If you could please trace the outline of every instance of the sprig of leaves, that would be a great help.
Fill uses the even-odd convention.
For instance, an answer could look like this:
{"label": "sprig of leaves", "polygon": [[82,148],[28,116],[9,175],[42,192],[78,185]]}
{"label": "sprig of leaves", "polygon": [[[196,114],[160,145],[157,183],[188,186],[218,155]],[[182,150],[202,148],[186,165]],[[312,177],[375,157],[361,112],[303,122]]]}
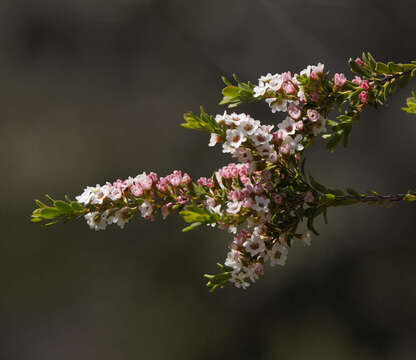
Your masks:
{"label": "sprig of leaves", "polygon": [[209,212],[205,207],[201,206],[192,205],[186,207],[185,210],[181,211],[179,214],[183,217],[186,222],[191,224],[181,231],[185,232],[192,230],[204,224],[212,224],[218,222],[219,218],[219,214]]}
{"label": "sprig of leaves", "polygon": [[416,114],[416,93],[414,92],[412,92],[412,96],[408,98],[407,99],[407,107],[404,107],[401,109],[407,112],[412,114]]}
{"label": "sprig of leaves", "polygon": [[189,112],[184,114],[185,123],[182,123],[181,126],[190,129],[202,131],[206,131],[211,133],[222,134],[223,130],[220,124],[215,121],[215,117],[206,113],[201,105],[200,109],[201,113],[199,117],[192,112]]}
{"label": "sprig of leaves", "polygon": [[49,226],[54,224],[60,221],[66,221],[78,218],[79,217],[86,213],[87,209],[83,205],[76,201],[72,201],[68,196],[64,196],[66,200],[55,200],[51,197],[49,195],[45,195],[46,200],[47,204],[39,200],[35,200],[36,205],[37,203],[38,208],[34,210],[31,216],[32,217],[31,222],[45,222],[44,225]]}
{"label": "sprig of leaves", "polygon": [[254,90],[254,85],[250,82],[244,83],[239,80],[235,74],[233,74],[233,78],[237,85],[233,85],[227,78],[223,76],[222,79],[227,86],[222,90],[223,98],[219,104],[222,105],[228,105],[229,108],[232,108],[244,103],[252,102],[256,100],[253,95],[254,93],[253,88]]}

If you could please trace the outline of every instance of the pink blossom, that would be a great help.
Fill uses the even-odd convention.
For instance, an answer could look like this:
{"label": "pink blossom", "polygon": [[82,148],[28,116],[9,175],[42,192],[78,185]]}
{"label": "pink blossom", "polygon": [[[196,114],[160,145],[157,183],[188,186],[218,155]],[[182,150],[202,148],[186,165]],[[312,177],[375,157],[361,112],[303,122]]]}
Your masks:
{"label": "pink blossom", "polygon": [[139,197],[144,193],[143,189],[140,184],[135,184],[131,186],[130,189],[131,192],[134,196]]}
{"label": "pink blossom", "polygon": [[301,120],[299,121],[297,121],[295,125],[296,126],[296,130],[300,131],[303,130],[304,126],[303,121]]}
{"label": "pink blossom", "polygon": [[358,85],[360,84],[362,80],[359,76],[355,76],[355,78],[351,81],[354,83]]}
{"label": "pink blossom", "polygon": [[310,121],[315,122],[319,120],[320,119],[320,115],[319,112],[313,109],[308,109],[307,111],[307,115]]}
{"label": "pink blossom", "polygon": [[369,99],[369,95],[367,91],[362,91],[359,96],[360,99],[363,104],[366,104],[367,103]]}
{"label": "pink blossom", "polygon": [[182,181],[182,183],[187,185],[191,183],[191,179],[189,175],[190,174],[185,173],[183,176]]}
{"label": "pink blossom", "polygon": [[358,65],[363,66],[364,64],[364,62],[360,59],[362,58],[358,57],[355,59],[355,61]]}
{"label": "pink blossom", "polygon": [[359,85],[362,89],[367,90],[371,89],[370,88],[370,85],[368,81],[369,80],[362,80]]}
{"label": "pink blossom", "polygon": [[280,204],[282,203],[282,199],[283,199],[281,195],[276,193],[274,193],[273,196],[273,198],[276,203],[276,204]]}
{"label": "pink blossom", "polygon": [[318,80],[319,76],[318,78],[318,74],[314,71],[312,71],[310,75],[310,78],[314,80]]}
{"label": "pink blossom", "polygon": [[295,86],[294,85],[291,81],[286,81],[288,82],[284,82],[282,86],[283,90],[288,94],[293,94],[296,90]]}
{"label": "pink blossom", "polygon": [[253,206],[253,202],[254,203],[252,198],[251,197],[247,197],[249,198],[244,199],[243,204],[243,206],[247,208],[251,208]]}
{"label": "pink blossom", "polygon": [[285,72],[281,74],[282,78],[282,79],[284,82],[289,81],[293,80],[292,79],[292,76],[290,71],[286,72]]}
{"label": "pink blossom", "polygon": [[314,92],[311,92],[309,95],[310,99],[314,102],[318,102],[320,98],[320,95],[316,92],[312,91]]}
{"label": "pink blossom", "polygon": [[288,113],[290,117],[296,120],[300,118],[302,113],[301,110],[296,104],[292,103],[288,106]]}
{"label": "pink blossom", "polygon": [[340,73],[336,73],[334,76],[334,83],[336,87],[342,87],[344,85],[347,80],[344,74]]}
{"label": "pink blossom", "polygon": [[290,151],[290,145],[286,143],[280,146],[279,151],[282,154],[288,154]]}

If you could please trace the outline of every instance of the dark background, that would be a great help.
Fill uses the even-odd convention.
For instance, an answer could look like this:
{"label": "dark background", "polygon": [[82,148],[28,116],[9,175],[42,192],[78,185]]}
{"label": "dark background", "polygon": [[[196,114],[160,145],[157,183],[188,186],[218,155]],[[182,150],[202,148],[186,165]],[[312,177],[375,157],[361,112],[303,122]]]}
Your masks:
{"label": "dark background", "polygon": [[[415,206],[400,203],[392,208],[360,206],[330,210],[329,225],[317,224],[322,236],[314,237],[312,247],[294,246],[285,268],[267,268],[264,278],[244,292],[231,287],[210,295],[201,274],[215,272],[215,262],[224,260],[229,235],[206,228],[182,235],[182,220],[174,217],[153,223],[135,219],[124,231],[114,227],[104,232],[92,232],[83,221],[44,229],[29,222],[34,200],[47,193],[56,198],[81,194],[83,187],[152,169],[162,175],[179,168],[189,172],[195,178],[208,174],[231,160],[218,149],[209,149],[207,135],[189,132],[179,126],[184,111],[197,111],[201,103],[210,114],[224,111],[219,105],[222,75],[238,74],[241,79],[255,81],[261,74],[287,71],[298,72],[309,64],[324,62],[328,71],[348,73],[347,60],[369,50],[378,60],[404,62],[416,59],[415,1],[281,0],[189,1],[79,0],[10,0],[0,3],[0,172],[2,176],[0,262],[0,359],[59,360],[110,359],[416,359]],[[415,81],[405,90],[397,91],[389,107],[379,111],[367,110],[360,123],[353,128],[351,147],[329,154],[321,141],[308,151],[308,167],[319,180],[329,186],[394,193],[416,186],[415,151],[416,118],[400,110]],[[263,121],[276,124],[282,116],[271,114],[264,103],[242,108]]]}

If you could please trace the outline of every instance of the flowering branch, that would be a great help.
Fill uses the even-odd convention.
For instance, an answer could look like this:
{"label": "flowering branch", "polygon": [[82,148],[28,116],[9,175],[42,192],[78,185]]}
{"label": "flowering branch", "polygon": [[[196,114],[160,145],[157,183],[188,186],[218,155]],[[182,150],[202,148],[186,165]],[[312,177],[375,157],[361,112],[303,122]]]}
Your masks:
{"label": "flowering branch", "polygon": [[[194,182],[187,173],[177,170],[164,177],[144,172],[134,177],[85,188],[84,192],[74,199],[56,200],[47,195],[46,202],[36,201],[37,207],[32,214],[32,221],[48,225],[84,217],[91,229],[104,230],[108,225],[115,224],[122,228],[137,215],[153,221],[159,211],[164,218],[177,211],[188,225],[182,231],[189,231],[202,225],[226,229],[235,235],[224,263],[219,265],[219,273],[206,276],[211,290],[222,287],[231,282],[236,286],[245,289],[261,275],[267,262],[272,266],[285,264],[289,249],[294,240],[298,239],[310,246],[312,234],[319,235],[314,226],[314,220],[321,215],[326,219],[327,210],[332,207],[364,203],[390,204],[401,201],[416,202],[416,193],[412,191],[394,195],[383,195],[373,192],[362,194],[353,189],[342,191],[327,188],[305,172],[305,150],[321,134],[328,140],[327,147],[333,152],[341,140],[347,145],[352,127],[366,106],[377,107],[384,104],[398,83],[405,83],[416,74],[416,61],[409,64],[379,63],[369,54],[363,54],[362,59],[350,60],[351,70],[358,75],[351,82],[342,74],[335,74],[332,78],[323,71],[325,65],[310,66],[293,76],[290,72],[260,77],[258,84],[244,83],[234,76],[236,86],[226,79],[221,103],[233,108],[243,103],[264,100],[274,112],[287,112],[286,118],[275,126],[264,125],[247,114],[225,113],[214,116],[207,114],[201,106],[201,114],[185,113],[183,127],[210,133],[209,146],[221,145],[223,153],[228,153],[238,161],[218,169],[212,176],[199,178]],[[336,108],[339,113],[336,122],[326,119]],[[410,99],[406,111],[413,112],[415,100]]]}

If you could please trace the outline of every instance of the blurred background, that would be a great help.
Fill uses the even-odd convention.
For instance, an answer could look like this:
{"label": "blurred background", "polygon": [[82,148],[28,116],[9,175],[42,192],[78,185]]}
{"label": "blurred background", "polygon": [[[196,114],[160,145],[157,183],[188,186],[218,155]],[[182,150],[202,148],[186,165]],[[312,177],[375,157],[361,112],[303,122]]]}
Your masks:
{"label": "blurred background", "polygon": [[[264,278],[246,291],[230,288],[210,294],[201,275],[216,272],[215,262],[224,260],[229,235],[206,228],[182,234],[183,221],[175,217],[153,223],[135,220],[123,231],[114,227],[104,232],[91,232],[84,221],[44,228],[29,222],[34,200],[47,193],[56,198],[79,195],[85,186],[135,175],[144,170],[153,170],[162,175],[179,168],[196,177],[208,175],[231,160],[219,150],[207,147],[208,136],[180,128],[183,113],[203,106],[210,113],[224,112],[218,105],[222,83],[219,76],[237,73],[242,80],[254,80],[268,72],[299,71],[308,65],[323,61],[329,71],[348,73],[347,60],[369,50],[378,60],[404,62],[416,59],[415,1],[303,0],[221,0],[199,1],[177,0],[2,0],[0,7],[0,172],[5,183],[1,192],[0,283],[0,359],[60,360],[123,359],[416,359],[415,219],[416,209],[412,204],[398,204],[392,208],[360,206],[329,211],[329,225],[317,224],[322,236],[314,237],[311,248],[294,245],[285,268],[267,268]],[[354,127],[350,148],[327,153],[322,141],[309,150],[307,167],[319,181],[329,186],[394,193],[416,187],[416,118],[399,110],[416,84],[414,80],[407,89],[397,91],[389,106],[380,111],[367,110],[359,124]],[[266,123],[277,124],[283,115],[271,114],[264,103],[241,108]]]}

